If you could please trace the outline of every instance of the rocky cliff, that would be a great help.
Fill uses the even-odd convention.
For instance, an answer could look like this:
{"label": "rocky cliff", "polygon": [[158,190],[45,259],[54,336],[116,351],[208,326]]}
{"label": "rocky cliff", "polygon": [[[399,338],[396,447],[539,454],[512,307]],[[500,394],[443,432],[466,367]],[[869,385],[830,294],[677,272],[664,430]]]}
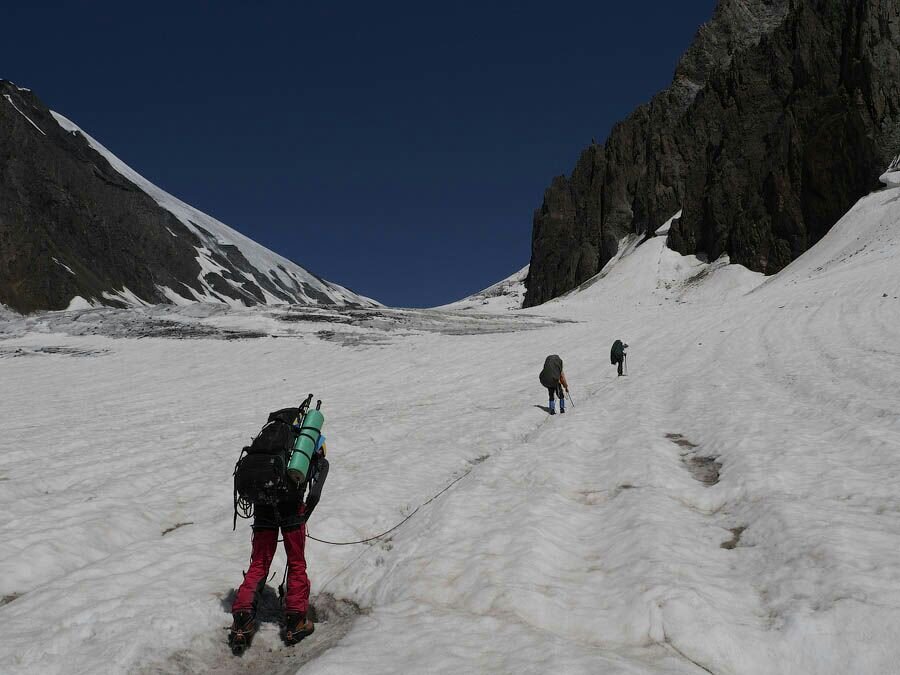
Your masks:
{"label": "rocky cliff", "polygon": [[320,279],[294,263],[270,251],[213,218],[177,200],[142,178],[69,120],[50,111],[32,92],[0,79],[0,302],[20,312],[66,308],[77,297],[82,304],[130,305],[143,303],[209,301],[248,305],[260,303],[377,304],[346,289]]}
{"label": "rocky cliff", "polygon": [[858,198],[877,185],[877,176],[900,149],[900,4],[895,0],[721,0],[711,21],[705,25],[680,61],[671,86],[614,127],[605,144],[585,148],[571,175],[554,179],[534,217],[531,260],[525,306],[539,304],[569,290],[596,274],[617,250],[618,241],[628,233],[648,233],[681,208],[684,215],[670,228],[669,245],[684,253],[704,253],[712,258],[728,252],[732,261],[773,274],[814,243]]}

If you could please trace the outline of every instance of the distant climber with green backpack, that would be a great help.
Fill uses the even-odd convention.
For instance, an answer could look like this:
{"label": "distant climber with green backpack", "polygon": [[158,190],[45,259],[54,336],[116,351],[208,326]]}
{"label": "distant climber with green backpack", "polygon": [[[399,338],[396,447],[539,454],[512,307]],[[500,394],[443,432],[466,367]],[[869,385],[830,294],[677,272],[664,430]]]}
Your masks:
{"label": "distant climber with green backpack", "polygon": [[626,352],[628,345],[621,340],[617,339],[613,344],[611,349],[610,358],[612,365],[617,365],[617,370],[618,376],[624,376],[623,368],[627,358]]}
{"label": "distant climber with green backpack", "polygon": [[310,410],[311,394],[300,407],[287,408],[270,413],[266,424],[248,447],[243,449],[234,470],[234,494],[235,524],[238,515],[253,519],[251,562],[232,604],[233,621],[228,641],[234,654],[239,655],[249,646],[257,629],[256,610],[260,594],[264,588],[277,546],[279,529],[282,533],[287,559],[286,577],[287,589],[279,588],[284,605],[282,637],[286,644],[293,645],[314,631],[314,625],[308,616],[310,583],[307,575],[305,555],[306,523],[319,501],[329,467],[326,457],[325,436],[320,432],[324,423],[320,401],[315,409]]}
{"label": "distant climber with green backpack", "polygon": [[569,389],[565,375],[563,371],[563,364],[562,359],[556,354],[548,356],[545,360],[543,368],[539,375],[539,379],[542,385],[548,389],[549,395],[549,414],[556,415],[554,395],[558,397],[560,402],[560,413],[565,413],[565,398],[563,392],[563,388],[567,394]]}

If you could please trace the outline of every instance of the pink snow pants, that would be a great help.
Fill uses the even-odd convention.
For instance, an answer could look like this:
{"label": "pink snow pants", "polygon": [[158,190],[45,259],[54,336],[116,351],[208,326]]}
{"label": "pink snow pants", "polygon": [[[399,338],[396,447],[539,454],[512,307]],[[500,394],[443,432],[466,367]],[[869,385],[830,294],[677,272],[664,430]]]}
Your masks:
{"label": "pink snow pants", "polygon": [[[232,606],[232,613],[255,610],[256,596],[265,586],[271,564],[276,550],[279,530],[271,528],[253,530],[251,561]],[[306,614],[308,607],[310,584],[306,569],[305,552],[306,524],[282,533],[287,559],[287,587],[285,601],[285,611]]]}

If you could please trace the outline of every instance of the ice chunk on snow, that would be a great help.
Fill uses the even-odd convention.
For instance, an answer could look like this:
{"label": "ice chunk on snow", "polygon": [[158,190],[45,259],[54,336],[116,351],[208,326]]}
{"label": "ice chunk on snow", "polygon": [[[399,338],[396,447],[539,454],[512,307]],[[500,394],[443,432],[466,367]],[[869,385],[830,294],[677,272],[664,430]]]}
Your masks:
{"label": "ice chunk on snow", "polygon": [[679,219],[682,215],[682,210],[680,210],[670,218],[661,226],[655,230],[655,234],[659,236],[668,234],[672,224],[674,220]]}
{"label": "ice chunk on snow", "polygon": [[879,177],[880,181],[887,186],[892,187],[900,187],[900,155],[898,155],[889,166],[886,172]]}
{"label": "ice chunk on snow", "polygon": [[77,310],[84,310],[91,309],[95,306],[84,298],[76,295],[71,300],[69,304],[66,309],[66,311]]}

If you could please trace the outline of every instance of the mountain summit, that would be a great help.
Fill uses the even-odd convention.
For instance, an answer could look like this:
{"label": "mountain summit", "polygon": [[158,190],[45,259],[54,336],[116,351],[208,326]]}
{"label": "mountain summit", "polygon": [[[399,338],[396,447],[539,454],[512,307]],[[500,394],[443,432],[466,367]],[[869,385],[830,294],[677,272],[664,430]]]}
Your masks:
{"label": "mountain summit", "polygon": [[322,279],[151,184],[68,119],[49,110],[31,91],[0,79],[0,302],[20,312],[99,304],[121,306],[160,303],[220,302],[239,305],[300,303],[304,304],[373,306],[379,303]]}

